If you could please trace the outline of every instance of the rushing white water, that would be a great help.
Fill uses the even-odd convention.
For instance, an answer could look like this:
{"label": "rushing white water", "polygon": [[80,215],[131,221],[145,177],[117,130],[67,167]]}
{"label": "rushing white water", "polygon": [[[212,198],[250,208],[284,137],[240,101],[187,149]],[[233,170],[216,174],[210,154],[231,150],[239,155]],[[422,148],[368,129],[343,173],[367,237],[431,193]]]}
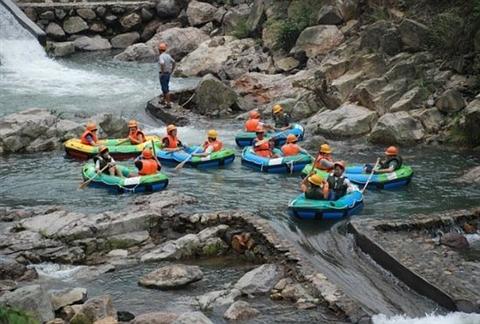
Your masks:
{"label": "rushing white water", "polygon": [[392,317],[388,317],[382,314],[373,316],[372,319],[374,324],[480,324],[480,314],[468,314],[460,312],[455,312],[444,315],[437,315],[431,314],[424,317],[414,318],[398,315]]}
{"label": "rushing white water", "polygon": [[44,277],[65,280],[69,280],[73,278],[75,274],[87,267],[83,266],[78,266],[64,265],[52,263],[40,263],[42,264],[37,264],[33,266],[41,277]]}

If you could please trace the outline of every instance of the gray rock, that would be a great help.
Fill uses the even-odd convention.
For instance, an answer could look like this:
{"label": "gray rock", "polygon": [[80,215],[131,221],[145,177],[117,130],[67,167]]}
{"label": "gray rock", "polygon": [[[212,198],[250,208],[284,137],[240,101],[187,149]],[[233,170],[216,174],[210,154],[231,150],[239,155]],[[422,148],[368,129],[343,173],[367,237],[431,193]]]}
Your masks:
{"label": "gray rock", "polygon": [[191,283],[201,280],[203,278],[203,274],[198,266],[174,265],[170,265],[158,269],[145,275],[139,279],[139,285],[149,288],[167,289],[171,289],[180,288],[186,286]]}
{"label": "gray rock", "polygon": [[64,39],[66,35],[62,28],[57,24],[53,22],[47,26],[46,31],[47,35],[51,38],[57,40],[62,40]]}
{"label": "gray rock", "polygon": [[294,54],[304,51],[309,58],[314,57],[321,54],[325,54],[340,45],[344,39],[342,32],[334,25],[320,25],[306,28],[302,32],[298,38],[294,48],[290,52]]}
{"label": "gray rock", "polygon": [[123,52],[119,54],[114,57],[115,60],[124,61],[137,61],[141,62],[146,61],[153,61],[156,54],[153,48],[143,43],[140,43],[129,46]]}
{"label": "gray rock", "polygon": [[16,280],[20,278],[24,275],[27,270],[26,266],[15,261],[15,260],[2,257],[0,259],[0,280]]}
{"label": "gray rock", "polygon": [[213,324],[213,322],[208,319],[202,312],[190,312],[182,314],[172,323],[175,324]]}
{"label": "gray rock", "polygon": [[459,233],[454,232],[450,232],[443,235],[441,236],[440,240],[440,244],[441,244],[457,249],[466,249],[470,246],[465,236]]}
{"label": "gray rock", "polygon": [[142,21],[142,19],[140,15],[136,13],[132,13],[127,15],[120,18],[120,23],[124,30],[127,31],[135,29],[141,25]]}
{"label": "gray rock", "polygon": [[228,225],[223,224],[213,227],[209,227],[201,231],[197,234],[198,237],[201,242],[205,242],[210,239],[213,238],[218,238],[223,236],[225,232],[229,229]]}
{"label": "gray rock", "polygon": [[244,301],[236,301],[228,308],[224,314],[224,318],[228,320],[246,320],[251,319],[258,315],[260,312],[256,309],[252,307],[251,307],[249,303]]}
{"label": "gray rock", "polygon": [[474,183],[479,184],[480,184],[480,166],[479,166],[471,169],[458,179],[458,182],[462,182],[470,184]]}
{"label": "gray rock", "polygon": [[56,311],[66,306],[83,303],[87,300],[87,290],[84,288],[74,288],[72,289],[68,289],[51,293],[51,298],[53,309]]}
{"label": "gray rock", "polygon": [[334,110],[328,110],[320,112],[311,117],[306,128],[313,133],[334,138],[341,138],[365,135],[371,131],[377,119],[377,113],[364,107],[349,103],[347,103]]}
{"label": "gray rock", "polygon": [[101,22],[95,22],[90,25],[90,31],[97,33],[103,33],[108,28]]}
{"label": "gray rock", "polygon": [[478,130],[478,125],[480,125],[480,100],[477,98],[468,104],[468,106],[464,109],[460,118],[455,122],[453,130],[456,134],[461,134],[461,140],[464,145],[466,141],[466,143],[472,146],[476,146],[480,145],[480,133]]}
{"label": "gray rock", "polygon": [[97,15],[100,17],[104,17],[107,11],[105,7],[103,6],[98,6],[95,11],[96,11]]}
{"label": "gray rock", "polygon": [[414,88],[403,94],[401,98],[390,107],[389,111],[392,112],[405,111],[412,110],[418,108],[421,104],[422,96],[422,92],[420,88],[418,87],[414,87]]}
{"label": "gray rock", "polygon": [[150,10],[151,9],[146,8],[142,8],[141,10],[141,14],[142,20],[143,22],[147,22],[153,19],[155,13]]}
{"label": "gray rock", "polygon": [[78,15],[79,16],[87,20],[92,20],[96,18],[96,14],[95,13],[92,9],[88,8],[79,8],[81,9],[77,9],[76,11]]}
{"label": "gray rock", "polygon": [[426,131],[430,133],[437,133],[446,123],[447,119],[445,115],[441,113],[435,108],[430,108],[428,109],[421,109],[416,111],[412,111],[412,113],[416,118],[420,120]]}
{"label": "gray rock", "polygon": [[282,72],[287,72],[292,71],[292,70],[297,68],[300,64],[300,62],[296,59],[292,57],[283,57],[275,60],[274,61],[275,67],[281,71]]}
{"label": "gray rock", "polygon": [[117,35],[110,40],[113,48],[126,48],[136,42],[140,39],[140,34],[137,32],[128,32],[130,33],[126,33]]}
{"label": "gray rock", "polygon": [[254,34],[260,31],[262,27],[262,26],[266,19],[266,15],[265,11],[266,9],[266,5],[264,0],[255,0],[247,18],[246,23],[247,26],[250,34]]}
{"label": "gray rock", "polygon": [[426,49],[429,43],[430,32],[427,26],[416,21],[409,19],[403,19],[398,28],[400,33],[401,39],[403,43],[405,49],[413,51],[417,51],[421,50]]}
{"label": "gray rock", "polygon": [[57,19],[62,20],[66,17],[66,11],[62,9],[55,9],[54,11],[55,13],[55,17],[56,15]]}
{"label": "gray rock", "polygon": [[117,317],[117,313],[112,303],[112,299],[108,294],[103,296],[96,297],[88,300],[80,307],[78,311],[73,317],[69,323],[93,323],[97,321],[102,320],[109,318],[113,318],[116,322]]}
{"label": "gray rock", "polygon": [[195,106],[194,111],[202,115],[213,116],[224,116],[230,114],[235,110],[236,110],[237,96],[236,92],[231,88],[213,76],[211,75],[206,75],[200,82],[195,92],[194,103],[195,101]]}
{"label": "gray rock", "polygon": [[118,17],[114,15],[107,15],[104,19],[105,22],[109,25],[113,25],[118,19]]}
{"label": "gray rock", "polygon": [[55,15],[53,11],[49,10],[44,12],[39,15],[39,18],[43,20],[51,21],[55,19]]}
{"label": "gray rock", "polygon": [[180,315],[174,313],[160,312],[154,312],[152,313],[148,313],[136,316],[134,320],[129,323],[133,324],[172,324],[179,316]]}
{"label": "gray rock", "polygon": [[122,118],[116,114],[108,113],[96,115],[90,118],[97,123],[100,127],[102,132],[109,138],[120,138],[125,137],[128,133],[128,126],[126,121]]}
{"label": "gray rock", "polygon": [[237,31],[239,26],[246,24],[249,16],[251,12],[251,7],[247,4],[241,4],[239,5],[228,9],[222,20],[222,24],[225,34],[229,35],[233,35],[239,37],[247,37],[247,34],[242,34],[246,31],[242,30],[239,34]]}
{"label": "gray rock", "polygon": [[234,287],[239,290],[244,294],[252,295],[259,294],[264,294],[269,292],[275,285],[281,277],[281,272],[277,265],[273,264],[265,264],[248,272],[238,280]]}
{"label": "gray rock", "polygon": [[162,25],[162,22],[160,20],[156,19],[155,19],[148,22],[143,29],[141,36],[141,40],[143,41],[147,41],[152,38],[155,34],[157,30],[158,27]]}
{"label": "gray rock", "polygon": [[391,56],[398,54],[402,51],[403,44],[398,30],[392,23],[381,20],[371,25],[367,26],[362,36],[361,41],[361,48],[368,48],[374,50],[378,50],[382,51]]}
{"label": "gray rock", "polygon": [[404,111],[394,113],[387,113],[380,118],[370,134],[369,139],[372,143],[385,144],[389,145],[392,144],[407,145],[414,144],[421,141],[424,138],[425,134],[423,126],[420,121],[414,119],[411,115]]}
{"label": "gray rock", "polygon": [[210,4],[205,2],[201,2],[194,0],[189,2],[186,12],[190,26],[199,26],[213,20],[213,17],[216,11],[216,7]]}
{"label": "gray rock", "polygon": [[31,7],[26,7],[24,10],[25,15],[31,20],[34,22],[36,22],[38,17],[37,13],[35,9]]}
{"label": "gray rock", "polygon": [[88,25],[82,18],[77,16],[73,16],[66,19],[63,24],[63,29],[66,33],[70,34],[74,34],[79,33],[88,29]]}
{"label": "gray rock", "polygon": [[180,1],[176,0],[159,0],[157,3],[156,7],[157,15],[161,18],[173,18],[177,17],[183,7],[180,5]]}
{"label": "gray rock", "polygon": [[83,51],[93,51],[106,50],[111,49],[111,45],[108,40],[104,38],[99,35],[97,35],[92,37],[84,36],[80,37],[74,40],[74,45],[76,49]]}
{"label": "gray rock", "polygon": [[435,103],[436,108],[440,111],[444,113],[454,113],[459,111],[465,108],[466,104],[465,100],[460,92],[454,89],[448,89],[439,96]]}
{"label": "gray rock", "polygon": [[36,319],[46,322],[55,318],[52,307],[49,295],[45,292],[41,286],[37,285],[31,285],[19,288],[11,292],[6,293],[0,297],[0,305],[7,306],[30,313]]}
{"label": "gray rock", "polygon": [[236,299],[241,296],[240,290],[236,289],[226,290],[213,291],[200,296],[196,297],[196,299],[199,305],[200,309],[205,311],[230,305],[235,302]]}
{"label": "gray rock", "polygon": [[327,5],[325,5],[320,9],[317,20],[317,24],[320,25],[338,25],[343,23],[343,19],[341,11],[335,6]]}
{"label": "gray rock", "polygon": [[16,289],[17,288],[17,284],[15,281],[11,280],[0,280],[0,295],[7,291],[11,291]]}

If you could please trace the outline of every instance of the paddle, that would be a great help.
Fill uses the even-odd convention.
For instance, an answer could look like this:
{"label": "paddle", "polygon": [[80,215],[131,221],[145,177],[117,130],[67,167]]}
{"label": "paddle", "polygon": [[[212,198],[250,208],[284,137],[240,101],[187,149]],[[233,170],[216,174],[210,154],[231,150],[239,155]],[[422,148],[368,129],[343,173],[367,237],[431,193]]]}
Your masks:
{"label": "paddle", "polygon": [[193,156],[193,154],[197,153],[201,148],[202,147],[197,147],[197,149],[195,149],[192,153],[188,155],[186,159],[185,159],[179,164],[175,167],[175,170],[179,170],[179,169],[183,168],[183,167],[188,160]]}
{"label": "paddle", "polygon": [[158,164],[159,165],[161,165],[156,155],[155,144],[154,145],[154,141],[152,138],[151,142],[152,146],[152,151],[154,158]]}
{"label": "paddle", "polygon": [[101,173],[109,167],[109,166],[108,162],[107,165],[103,168],[97,172],[96,173],[93,177],[85,181],[81,184],[80,183],[79,189],[83,189],[94,179]]}
{"label": "paddle", "polygon": [[367,181],[364,186],[361,190],[362,194],[364,192],[368,185],[371,180],[372,177],[374,173],[376,168],[378,165],[380,161],[380,158],[378,158],[367,180]]}

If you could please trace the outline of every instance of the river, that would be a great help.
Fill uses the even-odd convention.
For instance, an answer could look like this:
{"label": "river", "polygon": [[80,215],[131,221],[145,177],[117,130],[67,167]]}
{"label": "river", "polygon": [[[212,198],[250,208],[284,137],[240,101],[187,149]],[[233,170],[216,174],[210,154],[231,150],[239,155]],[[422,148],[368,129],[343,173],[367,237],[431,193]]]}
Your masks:
{"label": "river", "polygon": [[[389,315],[406,313],[411,316],[420,316],[438,310],[436,305],[412,292],[371,262],[368,257],[353,250],[351,238],[345,232],[345,221],[333,223],[303,222],[291,219],[286,213],[288,201],[299,193],[299,176],[270,175],[253,172],[240,166],[240,158],[238,153],[235,163],[229,168],[212,171],[201,171],[185,168],[179,171],[164,169],[171,180],[168,189],[196,196],[201,201],[194,209],[200,211],[226,209],[243,209],[269,220],[279,233],[301,249],[316,267],[348,294],[374,313]],[[159,92],[156,64],[114,62],[112,52],[77,54],[67,59],[51,60],[42,49],[0,6],[0,116],[32,107],[48,108],[68,118],[81,118],[101,112],[112,112],[127,118],[134,118],[142,122],[148,133],[163,134],[165,126],[148,117],[144,111],[145,103]],[[477,153],[449,148],[421,146],[401,149],[405,162],[413,167],[415,174],[412,183],[407,188],[396,191],[366,191],[364,211],[358,217],[371,217],[388,218],[416,213],[428,213],[475,206],[480,198],[480,188],[452,182],[466,169],[480,163]],[[96,189],[78,190],[81,179],[81,162],[65,158],[63,151],[38,154],[0,156],[0,206],[29,206],[41,204],[63,205],[70,209],[83,212],[95,212],[121,209],[132,201],[133,195],[112,195]],[[191,126],[179,128],[179,136],[185,143],[198,144],[208,128],[217,128],[225,145],[234,147],[234,136],[241,126],[240,122],[229,119],[195,123]],[[351,141],[332,142],[335,157],[351,162],[371,162],[384,148],[368,145],[362,140]],[[127,289],[120,281],[103,280],[101,284],[106,290],[120,293]],[[171,88],[179,88],[197,82],[192,79],[173,79]]]}

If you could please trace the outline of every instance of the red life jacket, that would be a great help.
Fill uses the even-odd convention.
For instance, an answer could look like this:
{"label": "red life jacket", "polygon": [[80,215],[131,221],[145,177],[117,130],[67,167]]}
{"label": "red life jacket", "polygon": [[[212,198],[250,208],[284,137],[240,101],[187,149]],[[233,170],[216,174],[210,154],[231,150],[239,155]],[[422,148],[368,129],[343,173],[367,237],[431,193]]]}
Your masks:
{"label": "red life jacket", "polygon": [[153,159],[141,159],[142,165],[142,167],[139,171],[139,175],[143,176],[144,175],[149,175],[156,174],[158,170],[158,166],[157,162]]}
{"label": "red life jacket", "polygon": [[300,153],[300,148],[297,144],[291,143],[283,145],[281,149],[284,156],[292,156],[296,155]]}
{"label": "red life jacket", "polygon": [[88,136],[91,136],[93,140],[94,143],[97,143],[98,140],[96,134],[89,130],[87,130],[82,134],[80,139],[82,144],[89,145],[91,145],[87,139]]}
{"label": "red life jacket", "polygon": [[166,148],[174,149],[178,147],[179,142],[177,138],[170,135],[168,135],[163,138],[164,139],[168,139],[168,146]]}
{"label": "red life jacket", "polygon": [[250,132],[255,132],[259,125],[260,121],[259,119],[248,119],[245,124],[245,131]]}
{"label": "red life jacket", "polygon": [[321,163],[322,160],[326,160],[330,162],[333,162],[333,160],[330,156],[328,157],[322,154],[318,156],[318,157],[315,161],[315,168],[317,168],[321,170],[324,170],[330,172],[334,169],[332,168],[325,168]]}
{"label": "red life jacket", "polygon": [[255,139],[253,143],[254,152],[258,155],[264,157],[271,157],[272,155],[272,153],[270,149],[270,145],[268,141],[266,141],[260,145],[256,146],[254,145],[260,140],[256,139]]}
{"label": "red life jacket", "polygon": [[[143,132],[137,129],[137,130],[129,132],[129,137],[131,144],[135,144],[134,145],[143,143],[145,140],[145,136]],[[138,137],[140,134],[143,138],[143,140],[141,141],[138,140]]]}
{"label": "red life jacket", "polygon": [[221,150],[223,148],[223,144],[221,141],[217,140],[216,140],[212,142],[206,141],[205,142],[203,145],[203,149],[206,150],[210,147],[213,147],[213,152],[217,152]]}

